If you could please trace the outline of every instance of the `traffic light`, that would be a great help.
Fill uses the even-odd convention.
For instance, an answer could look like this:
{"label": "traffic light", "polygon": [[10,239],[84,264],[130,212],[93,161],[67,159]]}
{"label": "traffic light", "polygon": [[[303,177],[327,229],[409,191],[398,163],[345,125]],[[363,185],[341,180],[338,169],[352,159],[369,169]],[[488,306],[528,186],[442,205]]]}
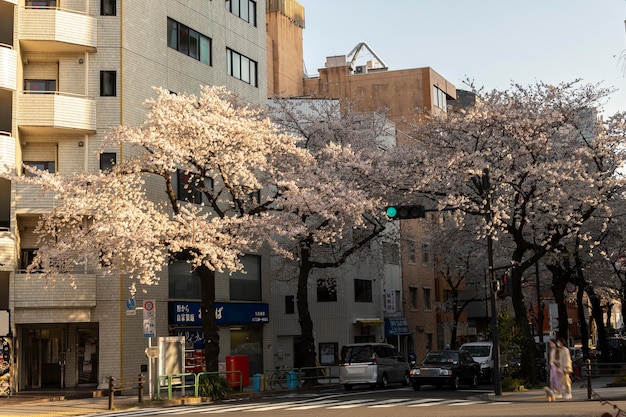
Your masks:
{"label": "traffic light", "polygon": [[425,218],[425,210],[424,206],[420,205],[410,205],[408,206],[388,206],[386,209],[386,213],[389,219],[392,220],[406,219]]}

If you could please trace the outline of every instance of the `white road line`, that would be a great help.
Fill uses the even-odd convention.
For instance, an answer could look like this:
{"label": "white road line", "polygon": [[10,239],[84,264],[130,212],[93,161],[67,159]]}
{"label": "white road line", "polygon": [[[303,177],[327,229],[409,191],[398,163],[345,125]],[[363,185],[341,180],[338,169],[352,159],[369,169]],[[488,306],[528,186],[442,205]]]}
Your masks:
{"label": "white road line", "polygon": [[307,405],[305,405],[294,407],[286,408],[285,410],[293,411],[298,410],[306,410],[323,407],[329,404],[335,404],[339,401],[335,400],[327,400],[325,401],[321,401]]}
{"label": "white road line", "polygon": [[345,401],[341,402],[341,405],[326,407],[328,409],[345,409],[358,407],[363,405],[367,403],[370,403],[374,400],[368,399],[359,399],[357,400]]}
{"label": "white road line", "polygon": [[405,402],[410,400],[405,398],[406,399],[391,399],[378,402],[374,405],[369,405],[366,407],[371,408],[378,408],[395,407],[400,402]]}

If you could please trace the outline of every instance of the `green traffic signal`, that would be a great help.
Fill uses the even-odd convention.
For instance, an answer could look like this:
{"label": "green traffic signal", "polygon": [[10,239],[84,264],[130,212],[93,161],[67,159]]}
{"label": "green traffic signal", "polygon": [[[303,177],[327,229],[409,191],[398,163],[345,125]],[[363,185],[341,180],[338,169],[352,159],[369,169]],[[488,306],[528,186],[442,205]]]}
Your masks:
{"label": "green traffic signal", "polygon": [[386,209],[386,214],[390,220],[403,219],[408,219],[425,218],[425,210],[424,206],[420,205],[411,205],[409,206],[388,206]]}

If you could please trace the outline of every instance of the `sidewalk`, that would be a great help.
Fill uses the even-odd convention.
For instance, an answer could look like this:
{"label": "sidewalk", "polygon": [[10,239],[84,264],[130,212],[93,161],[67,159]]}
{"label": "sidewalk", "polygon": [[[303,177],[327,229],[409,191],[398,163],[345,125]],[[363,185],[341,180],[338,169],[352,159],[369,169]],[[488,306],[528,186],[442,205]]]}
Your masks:
{"label": "sidewalk", "polygon": [[[82,389],[66,389],[51,391],[27,391],[18,393],[8,398],[0,396],[0,416],[20,416],[39,415],[44,416],[63,415],[69,416],[73,415],[95,413],[104,413],[109,411],[109,400],[107,392]],[[167,407],[202,403],[202,398],[183,398],[166,401],[145,401],[139,404],[137,396],[115,396],[113,402],[115,410],[129,410],[144,407]],[[481,399],[488,401],[521,402],[547,402],[545,392],[541,389],[533,389],[528,391],[512,392],[504,392],[499,397],[492,393],[481,395]],[[591,381],[594,395],[593,400],[626,401],[626,387],[613,387],[607,386],[614,380],[611,378],[596,378]],[[588,401],[588,391],[584,380],[572,383],[572,399],[557,399],[557,401]],[[246,387],[245,391],[234,395],[269,395],[273,391],[254,392],[251,387]],[[25,414],[10,414],[9,410],[21,409]],[[324,385],[316,389],[328,389],[330,385]]]}

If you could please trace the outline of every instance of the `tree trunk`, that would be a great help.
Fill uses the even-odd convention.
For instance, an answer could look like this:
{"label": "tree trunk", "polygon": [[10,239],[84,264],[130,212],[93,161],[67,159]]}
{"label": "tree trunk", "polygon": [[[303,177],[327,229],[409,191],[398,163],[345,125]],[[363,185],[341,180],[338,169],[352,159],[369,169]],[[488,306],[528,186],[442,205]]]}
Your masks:
{"label": "tree trunk", "polygon": [[219,369],[218,365],[219,349],[219,330],[216,322],[215,303],[215,272],[204,266],[200,266],[196,270],[200,278],[201,288],[201,306],[202,324],[205,346],[205,360],[207,372],[217,372]]}
{"label": "tree trunk", "polygon": [[581,337],[583,356],[585,358],[589,358],[589,346],[588,342],[589,338],[589,331],[587,323],[587,319],[585,314],[584,301],[584,286],[577,285],[577,291],[576,295],[577,301],[577,307],[578,319]]}
{"label": "tree trunk", "polygon": [[[529,381],[533,384],[537,382],[536,355],[536,346],[530,330],[524,299],[521,286],[523,270],[518,267],[513,267],[511,272],[512,286],[512,300],[515,316],[516,327],[519,333],[522,350],[521,355],[521,371],[523,379]],[[496,311],[491,314],[498,314]]]}
{"label": "tree trunk", "polygon": [[304,245],[301,251],[300,267],[298,280],[297,299],[297,306],[301,331],[302,344],[303,350],[303,364],[305,369],[304,385],[314,385],[318,381],[313,377],[317,376],[316,365],[316,357],[315,342],[313,332],[313,324],[309,309],[308,296],[308,285],[309,277],[312,267],[310,260],[310,248]]}
{"label": "tree trunk", "polygon": [[584,288],[590,300],[592,311],[592,316],[597,328],[598,340],[597,346],[601,353],[599,360],[601,362],[608,362],[610,359],[610,352],[605,328],[603,318],[603,312],[600,300],[592,286],[589,285]]}

